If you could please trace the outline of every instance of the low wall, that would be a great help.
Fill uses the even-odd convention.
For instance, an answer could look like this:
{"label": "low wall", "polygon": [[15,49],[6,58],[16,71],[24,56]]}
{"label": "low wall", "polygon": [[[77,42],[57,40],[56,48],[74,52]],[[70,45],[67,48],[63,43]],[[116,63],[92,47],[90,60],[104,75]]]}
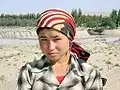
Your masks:
{"label": "low wall", "polygon": [[[32,39],[37,38],[37,35],[35,29],[31,28],[33,29],[29,28],[23,28],[19,27],[21,28],[9,28],[1,29],[0,27],[0,38],[5,38],[12,39],[23,38],[21,39],[27,38],[29,39],[32,38],[30,39],[34,38]],[[96,35],[90,35],[87,31],[86,29],[82,30],[77,29],[76,35],[76,39],[77,37],[82,38],[96,37]],[[102,33],[102,34],[108,36],[106,35],[111,36],[120,36],[120,29],[115,29],[117,30],[104,30]]]}
{"label": "low wall", "polygon": [[120,29],[116,29],[112,30],[104,30],[102,33],[102,34],[107,35],[112,35],[116,36],[114,35],[120,36]]}

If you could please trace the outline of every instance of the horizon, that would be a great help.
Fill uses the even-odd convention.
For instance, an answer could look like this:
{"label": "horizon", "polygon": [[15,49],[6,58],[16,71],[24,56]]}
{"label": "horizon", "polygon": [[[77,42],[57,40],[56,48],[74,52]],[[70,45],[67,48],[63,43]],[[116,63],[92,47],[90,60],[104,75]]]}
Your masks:
{"label": "horizon", "polygon": [[[105,16],[109,16],[110,15],[112,11],[110,12],[83,12],[82,10],[82,15],[91,15],[91,16],[95,15],[99,16],[100,15]],[[6,14],[11,15],[19,15],[22,14],[20,15],[32,14],[33,13],[34,14],[41,13],[39,12],[29,12],[31,13],[28,12],[24,13],[0,13],[0,15],[5,14],[3,15],[8,15]]]}

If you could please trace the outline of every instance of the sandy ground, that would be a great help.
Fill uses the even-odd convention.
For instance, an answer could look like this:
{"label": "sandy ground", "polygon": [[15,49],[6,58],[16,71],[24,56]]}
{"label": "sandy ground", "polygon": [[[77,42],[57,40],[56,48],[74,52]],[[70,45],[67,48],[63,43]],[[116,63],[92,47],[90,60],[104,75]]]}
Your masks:
{"label": "sandy ground", "polygon": [[[90,36],[83,31],[79,31],[75,40],[84,48],[89,52],[91,53],[91,55],[87,63],[91,64],[92,65],[97,69],[98,69],[103,77],[107,78],[107,82],[104,88],[104,90],[120,90],[120,37],[114,38],[113,40],[113,37],[108,39],[109,38],[94,38],[96,37],[89,38]],[[41,50],[40,52],[37,40],[31,40],[33,41],[25,40],[21,40],[15,39],[17,40],[12,39],[11,41],[6,39],[1,39],[0,42],[0,90],[16,90],[17,84],[16,84],[19,73],[20,68],[27,62],[32,61],[36,59],[39,59],[41,55]],[[99,37],[98,35],[97,37]]]}

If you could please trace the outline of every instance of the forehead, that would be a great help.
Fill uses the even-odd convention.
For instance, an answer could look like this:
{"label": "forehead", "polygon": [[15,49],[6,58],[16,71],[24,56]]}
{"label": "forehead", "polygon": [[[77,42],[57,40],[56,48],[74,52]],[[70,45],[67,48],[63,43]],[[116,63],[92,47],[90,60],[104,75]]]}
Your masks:
{"label": "forehead", "polygon": [[48,29],[49,28],[45,28],[43,29],[39,32],[39,36],[44,36],[48,37],[55,36],[65,36],[65,35],[58,31],[52,28]]}

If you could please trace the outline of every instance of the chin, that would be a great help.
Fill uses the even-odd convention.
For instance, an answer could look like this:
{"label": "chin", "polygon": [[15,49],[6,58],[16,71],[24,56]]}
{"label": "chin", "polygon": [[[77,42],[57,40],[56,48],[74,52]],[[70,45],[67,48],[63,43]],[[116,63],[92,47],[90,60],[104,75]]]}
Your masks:
{"label": "chin", "polygon": [[60,58],[56,57],[50,57],[51,60],[58,60]]}
{"label": "chin", "polygon": [[50,57],[48,58],[52,61],[57,61],[61,58],[57,57]]}

